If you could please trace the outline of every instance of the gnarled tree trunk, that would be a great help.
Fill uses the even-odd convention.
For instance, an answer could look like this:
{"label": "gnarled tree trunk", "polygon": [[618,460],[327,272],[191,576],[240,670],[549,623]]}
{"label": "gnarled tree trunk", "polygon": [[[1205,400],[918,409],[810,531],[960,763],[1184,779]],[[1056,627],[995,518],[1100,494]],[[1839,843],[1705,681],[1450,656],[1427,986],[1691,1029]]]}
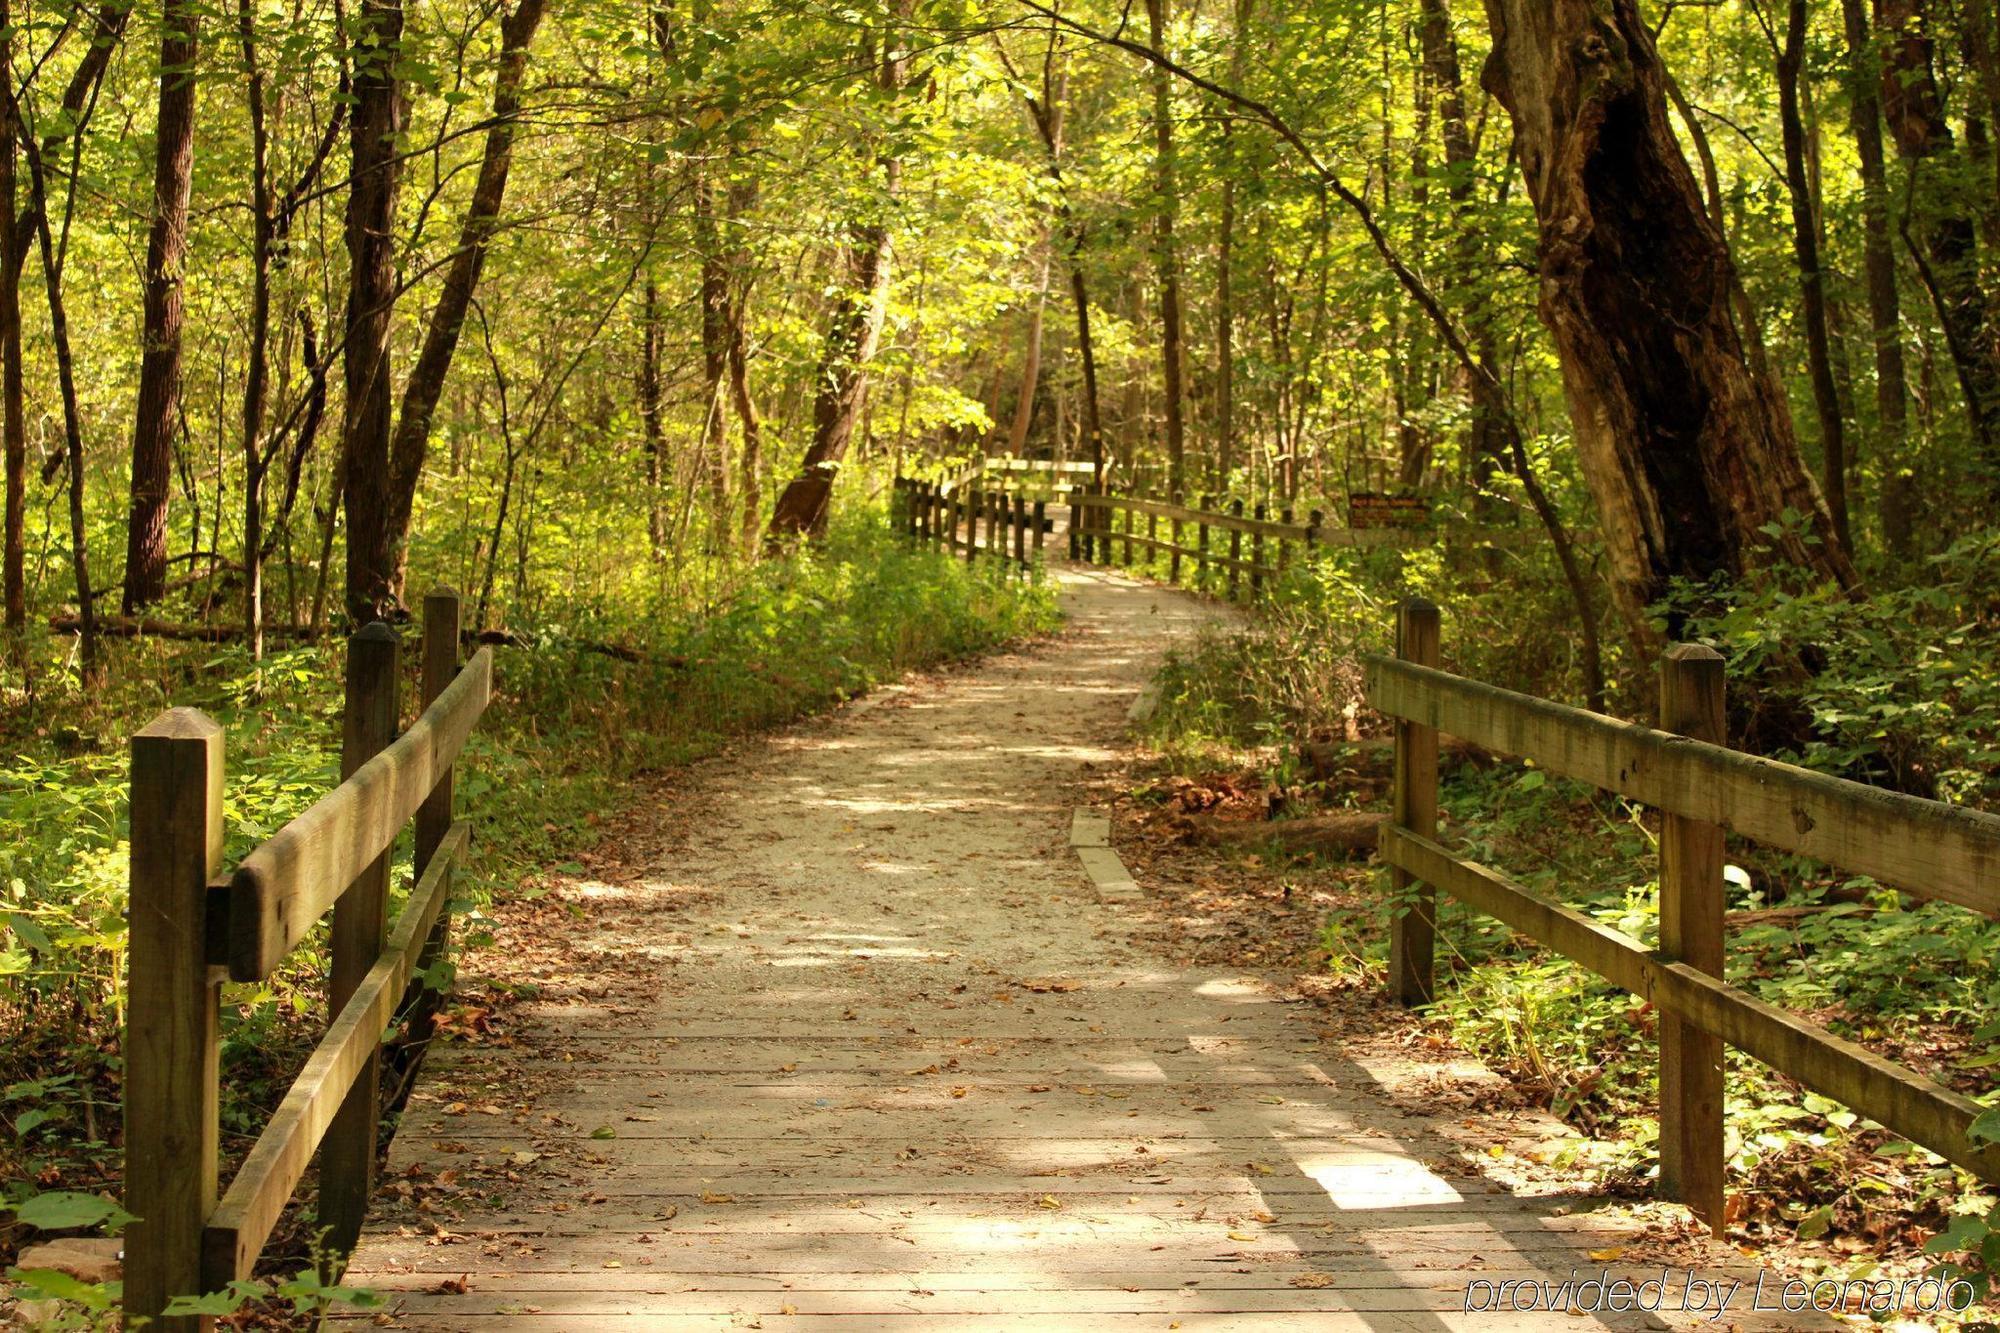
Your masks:
{"label": "gnarled tree trunk", "polygon": [[1770,552],[1848,587],[1856,581],[1821,496],[1803,463],[1779,385],[1753,369],[1729,313],[1739,283],[1723,237],[1712,223],[1668,119],[1665,69],[1634,0],[1485,0],[1495,42],[1484,80],[1512,115],[1519,156],[1538,217],[1541,247],[1539,312],[1559,355],[1582,470],[1599,513],[1617,606],[1634,641],[1648,648],[1659,640],[1646,612],[1676,580],[1750,574]]}

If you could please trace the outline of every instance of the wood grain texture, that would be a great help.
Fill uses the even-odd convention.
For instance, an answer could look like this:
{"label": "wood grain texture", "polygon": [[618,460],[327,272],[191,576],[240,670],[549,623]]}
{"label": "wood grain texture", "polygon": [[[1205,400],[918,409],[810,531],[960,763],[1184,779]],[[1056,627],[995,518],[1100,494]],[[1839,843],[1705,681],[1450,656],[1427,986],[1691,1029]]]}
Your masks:
{"label": "wood grain texture", "polygon": [[1895,793],[1577,709],[1390,658],[1368,656],[1363,659],[1370,705],[1392,716],[1412,720],[1495,751],[1532,760],[1543,768],[1787,851],[1792,851],[1925,897],[1950,901],[1992,915],[2000,915],[2000,816]]}
{"label": "wood grain texture", "polygon": [[450,686],[396,742],[363,764],[347,781],[295,818],[245,858],[230,880],[227,964],[233,979],[247,981],[265,978],[319,920],[360,872],[386,850],[432,791],[439,776],[452,764],[491,698],[493,651],[487,646],[474,655]]}

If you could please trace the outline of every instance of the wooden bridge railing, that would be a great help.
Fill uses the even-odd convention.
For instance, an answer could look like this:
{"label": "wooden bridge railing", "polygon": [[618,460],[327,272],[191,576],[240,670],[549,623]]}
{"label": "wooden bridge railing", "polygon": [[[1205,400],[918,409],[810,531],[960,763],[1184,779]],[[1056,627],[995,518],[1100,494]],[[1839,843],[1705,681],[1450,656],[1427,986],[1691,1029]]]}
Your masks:
{"label": "wooden bridge railing", "polygon": [[[1719,1231],[1724,1213],[1723,1045],[1728,1044],[1989,1181],[2000,1181],[2000,1148],[1968,1133],[1983,1108],[1966,1096],[1725,983],[1724,840],[1728,833],[1991,915],[2000,914],[2000,817],[1846,781],[1725,747],[1723,659],[1705,646],[1674,645],[1661,662],[1660,729],[1622,721],[1442,672],[1439,663],[1439,610],[1420,599],[1400,608],[1396,658],[1365,657],[1367,699],[1396,722],[1394,812],[1381,833],[1380,855],[1413,899],[1391,928],[1390,986],[1402,1003],[1424,1005],[1433,997],[1434,894],[1439,888],[1651,1002],[1660,1016],[1660,1189]],[[1452,852],[1436,842],[1438,733],[1446,733],[1661,810],[1659,946],[1656,950]]]}
{"label": "wooden bridge railing", "polygon": [[[194,708],[168,710],[132,738],[129,996],[125,1042],[125,1208],[138,1218],[125,1232],[124,1314],[158,1329],[204,1329],[210,1321],[194,1316],[159,1317],[173,1298],[215,1292],[248,1275],[317,1148],[320,1152],[319,1217],[331,1253],[345,1255],[357,1240],[371,1190],[378,1133],[382,1036],[402,1009],[412,980],[445,949],[452,871],[467,847],[468,826],[454,817],[452,765],[491,697],[493,649],[485,647],[460,667],[460,599],[444,588],[424,599],[422,676],[425,711],[398,737],[399,636],[387,623],[372,624],[352,636],[348,653],[341,784],[248,854],[226,880],[217,878],[223,844],[224,733]],[[329,997],[333,1018],[324,1036],[218,1202],[219,1009],[221,980],[261,981],[332,911]],[[392,928],[387,921],[392,844],[414,816],[415,882]],[[428,1011],[414,1021],[415,1036],[428,1035]]]}
{"label": "wooden bridge railing", "polygon": [[1026,572],[1042,558],[1045,537],[1052,529],[1044,501],[1029,502],[1023,495],[966,486],[947,491],[944,486],[900,476],[895,481],[896,503],[891,521],[912,541],[935,545],[947,553],[962,551],[969,564],[983,557],[998,558]]}

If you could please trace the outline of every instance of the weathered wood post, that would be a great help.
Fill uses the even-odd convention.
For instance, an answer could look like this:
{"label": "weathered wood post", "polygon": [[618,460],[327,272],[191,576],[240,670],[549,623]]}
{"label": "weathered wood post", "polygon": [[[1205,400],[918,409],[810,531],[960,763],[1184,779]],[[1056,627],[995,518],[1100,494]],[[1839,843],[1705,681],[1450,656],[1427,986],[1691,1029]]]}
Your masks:
{"label": "weathered wood post", "polygon": [[[1278,556],[1278,572],[1282,573],[1289,568],[1290,558],[1290,538],[1280,538],[1277,544]],[[1294,524],[1294,509],[1287,505],[1281,510],[1280,519],[1283,524],[1290,526]]]}
{"label": "weathered wood post", "polygon": [[966,525],[966,540],[965,561],[969,566],[975,562],[978,551],[980,508],[980,492],[976,489],[965,489]]}
{"label": "weathered wood post", "polygon": [[1305,539],[1305,544],[1309,553],[1318,546],[1324,521],[1324,515],[1322,510],[1316,508],[1310,511]]}
{"label": "weathered wood post", "polygon": [[[458,591],[442,584],[427,593],[423,603],[422,707],[428,709],[456,677],[461,665],[462,602]],[[420,881],[450,830],[455,817],[455,766],[446,768],[414,819],[414,876]],[[427,1042],[433,1033],[437,996],[427,991],[411,1016],[410,1035],[415,1042]],[[441,913],[418,962],[426,970],[447,954],[450,912]],[[912,537],[917,536],[916,521],[922,494],[920,484],[913,483],[909,493],[912,505]]]}
{"label": "weathered wood post", "polygon": [[1017,564],[1025,569],[1028,563],[1027,536],[1028,504],[1025,494],[1016,493],[1013,499],[1014,558]]}
{"label": "weathered wood post", "polygon": [[1038,499],[1033,504],[1031,514],[1032,536],[1032,546],[1035,562],[1040,563],[1043,556],[1047,522],[1046,512],[1048,503],[1044,500]]}
{"label": "weathered wood post", "polygon": [[[1240,528],[1232,527],[1230,531],[1229,554],[1228,595],[1231,600],[1235,600],[1239,592],[1242,546],[1242,534]],[[1240,520],[1244,512],[1244,502],[1239,498],[1232,501],[1229,511],[1233,517]]]}
{"label": "weathered wood post", "polygon": [[1158,513],[1149,510],[1147,514],[1145,567],[1150,575],[1157,567],[1159,554],[1157,541],[1158,527]]}
{"label": "weathered wood post", "polygon": [[[326,1230],[332,1278],[337,1276],[358,1239],[372,1187],[379,1108],[380,1057],[375,1052],[358,1075],[329,1126],[321,1151],[318,1222]],[[349,641],[340,780],[347,781],[368,760],[394,740],[399,718],[400,640],[392,626],[378,621],[357,632]],[[381,954],[386,941],[388,889],[393,849],[385,849],[338,899],[333,910],[330,937],[329,1004],[337,1015]]]}
{"label": "weathered wood post", "polygon": [[1209,575],[1209,566],[1210,528],[1206,518],[1214,503],[1213,497],[1202,496],[1200,509],[1203,516],[1198,526],[1198,551],[1197,574],[1198,581],[1206,585]]}
{"label": "weathered wood post", "polygon": [[[1723,1226],[1725,1185],[1723,1042],[1665,1008],[1659,1014],[1659,1180],[1662,1197],[1682,1202],[1718,1236]],[[1659,946],[1661,955],[1720,978],[1723,974],[1725,929],[1724,833],[1719,826],[1668,813],[1664,815],[1660,840]],[[1724,660],[1715,650],[1701,645],[1675,643],[1666,650],[1661,663],[1660,729],[1714,744],[1726,743]]]}
{"label": "weathered wood post", "polygon": [[[1398,902],[1397,914],[1392,918],[1388,982],[1392,995],[1407,1007],[1428,1005],[1433,997],[1433,964],[1435,937],[1435,889],[1429,884],[1414,881],[1407,871],[1393,867],[1390,881]],[[1436,837],[1438,769],[1438,745],[1436,729],[1400,719],[1395,724],[1393,823],[1425,839]],[[1435,669],[1440,664],[1440,615],[1438,606],[1420,597],[1404,601],[1398,612],[1396,652],[1399,659]]]}
{"label": "weathered wood post", "polygon": [[[1252,562],[1251,585],[1253,601],[1261,596],[1263,588],[1265,545],[1265,535],[1261,527],[1252,536]],[[1254,508],[1253,517],[1259,525],[1267,520],[1267,506],[1260,501]]]}
{"label": "weathered wood post", "polygon": [[1169,559],[1169,583],[1178,585],[1181,577],[1182,545],[1182,519],[1176,515],[1170,522],[1171,551]]}
{"label": "weathered wood post", "polygon": [[1129,569],[1133,562],[1133,545],[1132,538],[1134,527],[1134,511],[1128,506],[1122,510],[1123,557],[1121,564]]}
{"label": "weathered wood post", "polygon": [[211,975],[205,950],[208,884],[219,868],[223,844],[224,737],[220,726],[195,709],[176,708],[162,714],[131,738],[128,999],[124,1039],[124,1204],[138,1218],[126,1230],[123,1305],[127,1323],[148,1317],[150,1329],[182,1332],[210,1327],[208,1318],[160,1316],[173,1296],[200,1295],[202,1230],[217,1200],[219,1124],[219,980]]}
{"label": "weathered wood post", "polygon": [[1072,486],[1069,492],[1069,527],[1068,536],[1069,558],[1073,561],[1080,561],[1083,553],[1082,538],[1082,523],[1085,510],[1082,501],[1084,490],[1079,486]]}

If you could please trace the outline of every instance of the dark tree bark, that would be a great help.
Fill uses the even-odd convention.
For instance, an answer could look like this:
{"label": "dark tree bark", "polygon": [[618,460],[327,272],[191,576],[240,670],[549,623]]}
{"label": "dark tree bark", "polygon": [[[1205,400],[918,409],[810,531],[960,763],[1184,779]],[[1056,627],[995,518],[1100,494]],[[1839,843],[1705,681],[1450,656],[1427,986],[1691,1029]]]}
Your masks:
{"label": "dark tree bark", "polygon": [[[1233,117],[1225,115],[1221,125],[1223,172],[1217,234],[1216,326],[1217,352],[1216,409],[1216,452],[1212,489],[1226,493],[1236,460],[1236,444],[1234,263],[1237,219],[1236,198],[1237,150]],[[1230,69],[1232,85],[1242,86],[1255,0],[1236,0]]]}
{"label": "dark tree bark", "polygon": [[1900,318],[1900,303],[1890,217],[1890,201],[1881,129],[1880,60],[1873,47],[1866,0],[1842,0],[1843,21],[1850,62],[1850,127],[1856,146],[1863,189],[1863,225],[1865,276],[1873,345],[1878,436],[1875,447],[1884,474],[1877,508],[1886,546],[1897,556],[1908,555],[1912,543],[1911,488],[1903,457],[1907,423],[1906,368]]}
{"label": "dark tree bark", "polygon": [[404,387],[389,456],[386,537],[393,566],[392,594],[400,599],[406,566],[409,530],[415,496],[420,483],[434,417],[493,238],[497,232],[509,175],[530,46],[545,14],[547,0],[520,0],[502,22],[501,43],[489,122],[479,174],[461,226],[451,264],[430,317],[422,347]]}
{"label": "dark tree bark", "polygon": [[[1178,210],[1177,152],[1173,120],[1172,77],[1163,65],[1152,67],[1155,152],[1155,258],[1160,294],[1161,350],[1163,366],[1163,405],[1169,475],[1168,497],[1177,503],[1185,493],[1184,348],[1180,287],[1180,263],[1176,229]],[[1164,52],[1169,0],[1145,0],[1152,48]]]}
{"label": "dark tree bark", "polygon": [[[779,496],[767,532],[767,542],[777,545],[798,537],[823,535],[828,520],[833,481],[847,453],[867,391],[868,368],[878,346],[890,282],[893,238],[889,217],[883,215],[851,227],[847,258],[848,282],[834,304],[815,377],[814,432],[798,473]],[[901,90],[907,73],[907,55],[899,49],[900,33],[892,28],[881,33],[876,75],[877,86],[892,100]],[[884,176],[881,209],[892,205],[899,191],[902,163],[893,155],[882,158]],[[913,0],[900,0],[895,17],[907,20]]]}
{"label": "dark tree bark", "polygon": [[650,549],[657,558],[667,547],[666,513],[662,491],[665,446],[662,422],[662,374],[661,359],[663,338],[657,284],[649,278],[644,287],[641,312],[641,345],[636,391],[644,441],[645,478]]}
{"label": "dark tree bark", "polygon": [[[1750,575],[1768,550],[1810,572],[1851,587],[1856,580],[1817,488],[1802,462],[1780,387],[1752,368],[1730,314],[1737,276],[1722,236],[1714,227],[1669,122],[1664,68],[1634,0],[1485,0],[1495,40],[1485,82],[1512,115],[1519,156],[1537,214],[1541,239],[1539,311],[1559,354],[1581,466],[1599,512],[1618,607],[1633,641],[1650,650],[1660,639],[1646,612],[1676,580]],[[1802,516],[1803,526],[1784,527],[1787,511]]]}
{"label": "dark tree bark", "polygon": [[1801,109],[1801,83],[1804,78],[1809,16],[1806,0],[1790,0],[1784,35],[1770,34],[1775,48],[1785,169],[1792,220],[1792,244],[1800,279],[1809,375],[1820,432],[1823,463],[1822,487],[1834,529],[1844,549],[1852,552],[1846,488],[1847,452],[1843,414],[1833,368],[1825,281],[1821,258],[1820,228],[1808,171],[1806,129]]}
{"label": "dark tree bark", "polygon": [[153,200],[145,275],[142,352],[132,447],[128,536],[122,607],[128,616],[156,600],[164,588],[174,432],[179,428],[182,357],[183,286],[194,147],[195,77],[199,7],[195,0],[165,0],[161,37]]}
{"label": "dark tree bark", "polygon": [[406,111],[396,65],[403,32],[402,0],[364,0],[353,21],[358,39],[351,51],[350,178],[344,228],[349,274],[343,357],[345,396],[342,429],[342,489],[347,518],[346,611],[357,627],[395,612],[390,457],[392,390],[389,351],[396,282],[393,235],[401,172],[398,156]]}
{"label": "dark tree bark", "polygon": [[1967,406],[1968,416],[1990,493],[2000,498],[2000,335],[1990,297],[1981,284],[1977,223],[1948,180],[1957,148],[1934,71],[1934,46],[1924,0],[1875,0],[1876,23],[1887,44],[1881,85],[1884,117],[1911,181],[1904,236],[1936,309]]}
{"label": "dark tree bark", "polygon": [[[29,237],[16,227],[18,142],[21,129],[14,115],[14,98],[0,96],[0,442],[4,443],[5,496],[3,558],[4,622],[7,631],[20,632],[26,626],[25,562],[25,523],[27,459],[19,288]],[[0,86],[11,90],[14,76],[11,4],[0,0],[0,58]]]}
{"label": "dark tree bark", "polygon": [[717,222],[715,184],[702,164],[690,166],[696,248],[700,257],[699,297],[704,396],[699,460],[708,481],[710,508],[707,544],[710,555],[720,554],[732,547],[728,437],[729,407],[728,363],[731,316],[729,270]]}

